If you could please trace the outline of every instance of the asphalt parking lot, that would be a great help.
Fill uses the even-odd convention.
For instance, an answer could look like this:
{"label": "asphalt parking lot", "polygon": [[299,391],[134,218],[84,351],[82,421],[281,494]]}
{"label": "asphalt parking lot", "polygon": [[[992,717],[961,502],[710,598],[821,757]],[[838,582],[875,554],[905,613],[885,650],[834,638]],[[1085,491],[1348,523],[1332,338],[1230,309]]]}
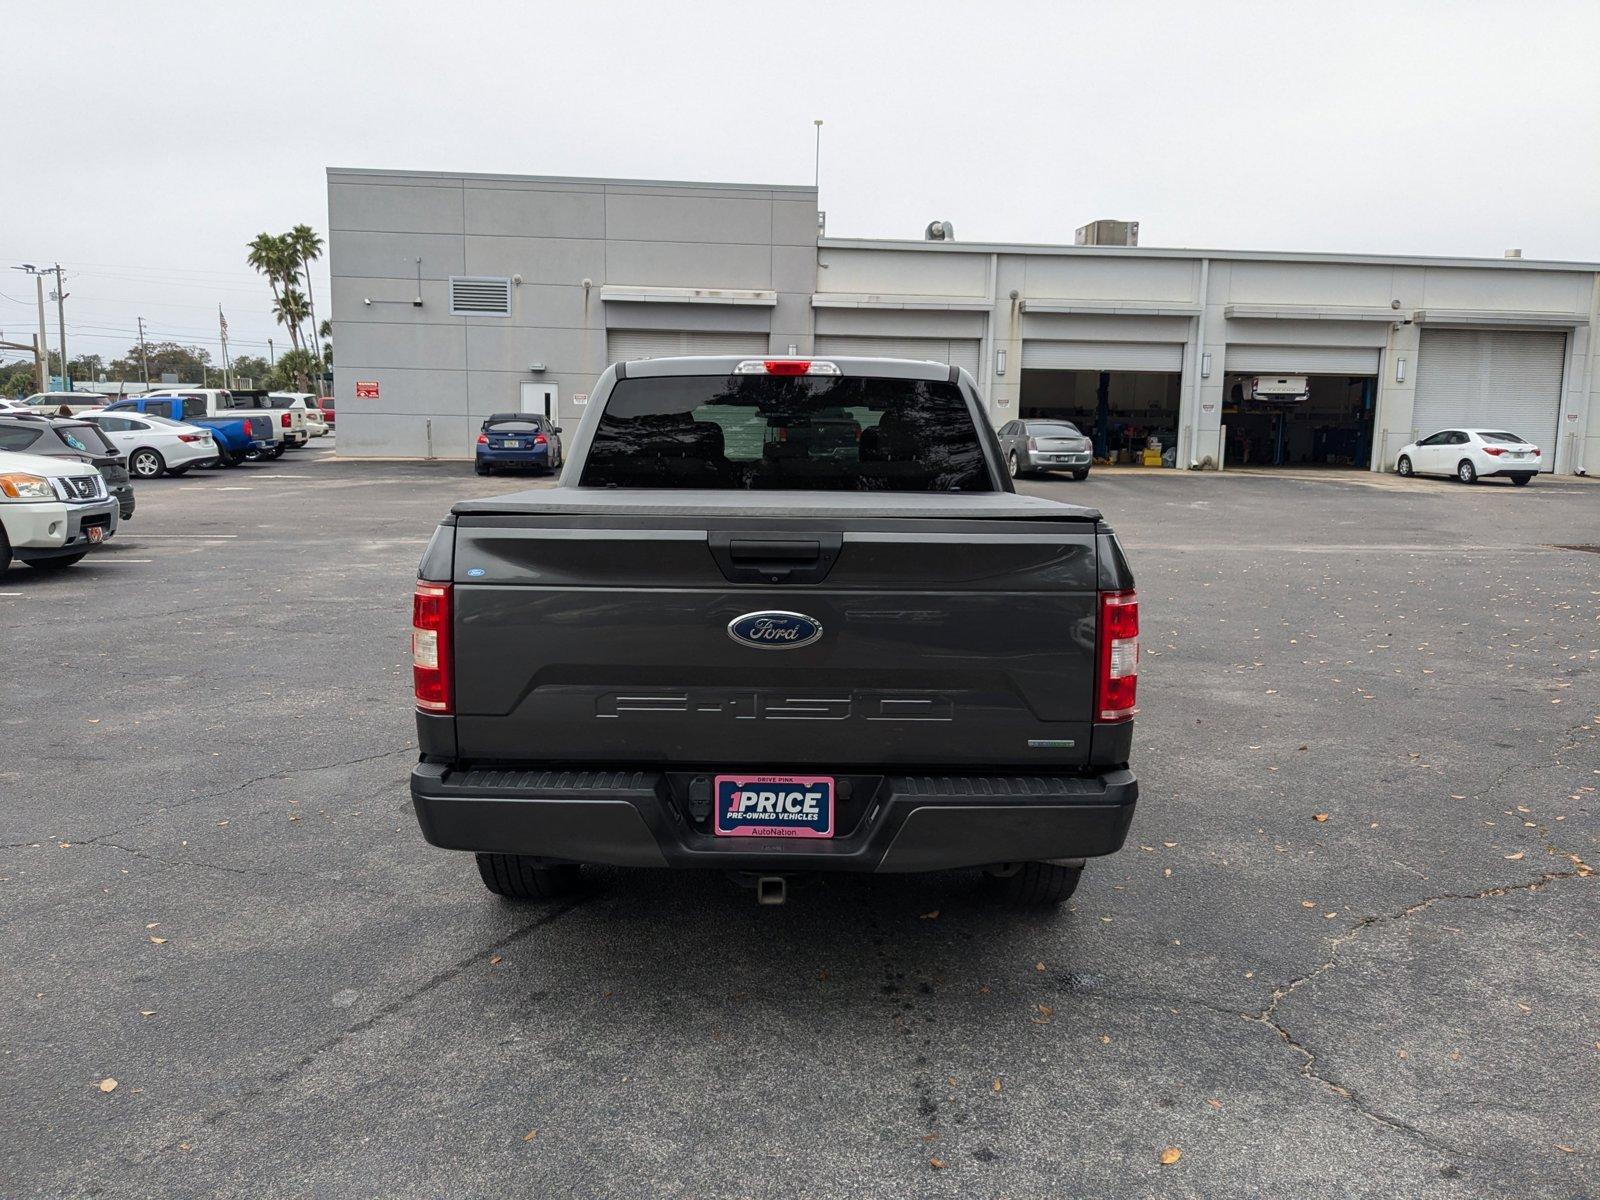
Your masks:
{"label": "asphalt parking lot", "polygon": [[1124,538],[1140,583],[1145,645],[1135,763],[1144,791],[1125,852],[1092,864],[1070,909],[1048,914],[992,908],[974,875],[825,880],[769,910],[724,878],[606,870],[573,901],[512,908],[482,890],[470,859],[427,847],[415,828],[404,781],[414,754],[407,641],[409,593],[421,545],[453,499],[512,489],[461,464],[342,463],[318,447],[267,465],[139,484],[137,516],[104,552],[52,577],[18,567],[0,579],[5,704],[0,705],[0,975],[5,981],[0,1054],[0,1194],[7,1196],[1009,1196],[1581,1197],[1600,1187],[1600,890],[1600,861],[1600,486],[1542,479],[1527,489],[1333,475],[1126,473],[1024,487],[1101,506]]}

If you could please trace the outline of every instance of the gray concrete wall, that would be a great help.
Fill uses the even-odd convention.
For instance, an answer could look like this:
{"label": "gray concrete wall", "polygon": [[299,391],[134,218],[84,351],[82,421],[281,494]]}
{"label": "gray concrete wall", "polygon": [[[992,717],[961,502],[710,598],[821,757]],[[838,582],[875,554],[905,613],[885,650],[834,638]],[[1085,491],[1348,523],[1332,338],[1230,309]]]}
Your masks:
{"label": "gray concrete wall", "polygon": [[[582,410],[575,404],[606,365],[606,328],[756,330],[767,333],[775,350],[797,342],[809,349],[817,224],[816,193],[812,188],[336,170],[328,171],[332,292],[340,453],[361,456],[470,457],[478,426],[488,413],[518,408],[521,382],[556,384],[560,418],[573,423]],[[517,278],[510,317],[451,316],[448,279],[462,274]],[[759,307],[601,300],[605,288],[740,290],[776,292],[775,303]],[[356,399],[357,381],[377,383],[378,399]]]}

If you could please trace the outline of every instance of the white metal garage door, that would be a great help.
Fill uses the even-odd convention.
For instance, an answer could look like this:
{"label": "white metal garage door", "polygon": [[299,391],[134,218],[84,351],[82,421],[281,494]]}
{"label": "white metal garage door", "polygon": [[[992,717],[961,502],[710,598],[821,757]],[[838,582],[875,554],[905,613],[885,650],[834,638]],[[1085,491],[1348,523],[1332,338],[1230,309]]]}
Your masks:
{"label": "white metal garage door", "polygon": [[979,341],[975,339],[903,338],[844,335],[818,335],[815,340],[815,355],[886,357],[944,362],[965,369],[976,378],[979,365]]}
{"label": "white metal garage door", "polygon": [[1315,374],[1350,376],[1374,376],[1378,374],[1380,352],[1377,348],[1300,346],[1228,345],[1225,357],[1225,371],[1232,373],[1295,375]]}
{"label": "white metal garage door", "polygon": [[1182,368],[1183,343],[1024,339],[1022,351],[1022,368],[1029,369],[1113,371],[1179,372]]}
{"label": "white metal garage door", "polygon": [[747,332],[629,330],[609,330],[607,336],[607,349],[610,362],[639,359],[691,355],[764,355],[769,353],[769,339],[766,334]]}
{"label": "white metal garage door", "polygon": [[1566,335],[1562,332],[1490,330],[1424,330],[1421,335],[1413,423],[1416,437],[1451,427],[1502,429],[1519,435],[1541,446],[1545,471],[1554,470]]}

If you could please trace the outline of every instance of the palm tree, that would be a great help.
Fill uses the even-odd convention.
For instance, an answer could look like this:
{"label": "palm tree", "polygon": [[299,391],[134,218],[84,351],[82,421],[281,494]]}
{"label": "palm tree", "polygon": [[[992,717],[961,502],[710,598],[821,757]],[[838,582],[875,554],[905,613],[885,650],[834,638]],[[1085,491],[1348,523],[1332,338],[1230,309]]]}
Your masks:
{"label": "palm tree", "polygon": [[280,238],[262,231],[248,245],[247,261],[258,273],[266,275],[273,292],[275,308],[279,299],[279,281],[283,260],[283,250]]}
{"label": "palm tree", "polygon": [[[298,272],[303,275],[313,336],[318,331],[310,269],[310,263],[320,258],[324,245],[323,239],[308,225],[302,223],[295,226],[283,238],[287,248],[293,255],[297,263]],[[318,357],[322,354],[320,342],[316,345]]]}
{"label": "palm tree", "polygon": [[293,286],[292,282],[286,282],[282,292],[276,295],[273,313],[278,322],[286,326],[290,335],[293,349],[297,350],[301,349],[301,337],[300,326],[307,319],[308,303],[306,296]]}

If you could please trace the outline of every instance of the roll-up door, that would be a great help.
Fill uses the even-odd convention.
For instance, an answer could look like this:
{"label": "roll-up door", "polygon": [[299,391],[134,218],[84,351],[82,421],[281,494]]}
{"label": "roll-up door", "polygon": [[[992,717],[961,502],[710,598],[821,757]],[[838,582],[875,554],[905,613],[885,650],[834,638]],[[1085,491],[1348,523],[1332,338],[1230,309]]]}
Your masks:
{"label": "roll-up door", "polygon": [[1229,373],[1303,375],[1374,376],[1379,373],[1379,352],[1378,348],[1276,345],[1229,345],[1226,350],[1225,369]]}
{"label": "roll-up door", "polygon": [[1421,334],[1413,423],[1417,436],[1453,427],[1496,429],[1512,432],[1542,447],[1544,470],[1554,469],[1566,335],[1560,332],[1537,331],[1424,329]]}
{"label": "roll-up door", "polygon": [[980,352],[978,339],[903,338],[844,335],[818,335],[815,340],[815,354],[819,356],[830,355],[901,358],[944,362],[964,369],[977,378]]}
{"label": "roll-up door", "polygon": [[764,355],[769,353],[769,339],[766,334],[750,332],[624,330],[608,330],[607,347],[609,360],[613,362],[637,359],[693,355]]}
{"label": "roll-up door", "polygon": [[1183,343],[1024,339],[1021,365],[1025,369],[1115,371],[1180,372],[1182,368]]}

